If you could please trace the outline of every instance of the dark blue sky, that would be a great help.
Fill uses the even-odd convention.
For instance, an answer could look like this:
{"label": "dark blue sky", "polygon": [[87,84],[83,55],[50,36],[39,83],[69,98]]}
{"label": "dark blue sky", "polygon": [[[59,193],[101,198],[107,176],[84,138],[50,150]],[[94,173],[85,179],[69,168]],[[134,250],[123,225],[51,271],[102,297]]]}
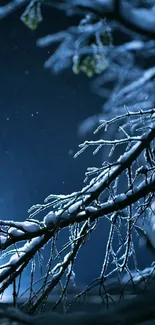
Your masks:
{"label": "dark blue sky", "polygon": [[[89,79],[81,75],[75,76],[70,69],[55,77],[47,70],[43,69],[43,64],[48,55],[49,49],[41,49],[36,47],[36,42],[38,38],[65,28],[69,25],[77,23],[78,19],[74,17],[70,18],[66,17],[64,13],[48,8],[43,14],[45,19],[36,32],[31,32],[20,20],[23,9],[1,21],[0,36],[1,47],[0,56],[0,185],[0,203],[1,219],[23,220],[28,216],[27,211],[34,203],[42,203],[45,197],[52,193],[68,193],[79,190],[83,186],[84,172],[87,166],[101,165],[101,155],[93,157],[92,152],[86,152],[77,159],[73,159],[73,152],[75,153],[81,140],[77,135],[78,124],[85,118],[101,111],[102,99],[91,93]],[[104,255],[104,244],[106,240],[106,228],[100,228],[92,240],[82,251],[78,264],[80,281],[85,282],[91,279],[93,275],[97,275]]]}
{"label": "dark blue sky", "polygon": [[[0,63],[0,168],[0,201],[1,219],[23,220],[28,216],[27,211],[29,207],[36,203],[42,203],[45,197],[52,193],[68,193],[79,190],[83,185],[84,173],[87,166],[101,165],[101,156],[94,157],[90,151],[73,160],[73,154],[77,151],[79,142],[83,140],[78,137],[77,132],[79,124],[87,117],[101,111],[102,99],[92,94],[90,90],[90,81],[82,75],[76,77],[70,69],[58,76],[54,76],[47,70],[43,69],[43,64],[48,55],[49,49],[41,49],[36,47],[36,40],[40,37],[68,27],[68,25],[77,23],[75,18],[69,18],[59,11],[47,9],[44,13],[45,20],[35,32],[30,31],[20,20],[21,10],[2,21],[1,20],[0,38],[1,42]],[[86,248],[87,258],[84,249],[81,257],[85,262],[81,264],[81,275],[86,281],[88,273],[83,277],[82,273],[87,263],[92,269],[97,268],[99,255],[94,265],[90,259],[90,249]]]}

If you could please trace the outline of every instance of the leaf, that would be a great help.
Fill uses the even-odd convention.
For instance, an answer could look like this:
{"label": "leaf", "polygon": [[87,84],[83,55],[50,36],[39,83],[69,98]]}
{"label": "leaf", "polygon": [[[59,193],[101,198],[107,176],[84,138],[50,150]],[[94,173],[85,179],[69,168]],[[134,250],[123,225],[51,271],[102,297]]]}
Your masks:
{"label": "leaf", "polygon": [[26,9],[20,18],[25,25],[32,30],[36,30],[36,29],[41,21],[43,20],[41,12],[41,4],[39,2],[35,1],[31,1],[29,5],[26,8]]}

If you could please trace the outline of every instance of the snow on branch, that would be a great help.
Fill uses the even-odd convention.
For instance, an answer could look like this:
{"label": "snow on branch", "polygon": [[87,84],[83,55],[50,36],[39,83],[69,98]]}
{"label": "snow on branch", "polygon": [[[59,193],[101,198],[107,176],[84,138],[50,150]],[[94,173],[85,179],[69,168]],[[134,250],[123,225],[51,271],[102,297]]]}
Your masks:
{"label": "snow on branch", "polygon": [[[128,259],[133,258],[134,254],[134,247],[131,238],[138,219],[144,213],[151,203],[153,199],[155,187],[154,162],[154,154],[153,147],[155,135],[155,126],[152,118],[152,125],[147,125],[147,117],[155,111],[141,112],[129,113],[123,116],[124,119],[140,119],[145,120],[145,133],[141,130],[141,135],[133,137],[129,134],[125,141],[120,141],[119,145],[126,145],[125,153],[114,163],[105,163],[100,169],[89,169],[87,173],[87,178],[92,175],[97,174],[91,180],[81,191],[73,193],[69,195],[51,195],[45,199],[45,205],[37,204],[29,210],[31,214],[27,220],[23,222],[7,221],[0,220],[1,231],[0,238],[0,247],[3,252],[1,259],[11,256],[7,263],[3,264],[0,268],[0,280],[2,284],[0,289],[0,293],[3,294],[7,287],[17,281],[20,275],[28,264],[32,262],[37,252],[52,240],[54,241],[53,252],[55,258],[49,261],[51,266],[45,273],[42,284],[35,294],[35,299],[29,304],[29,311],[34,312],[42,302],[59,283],[65,273],[67,278],[65,287],[62,290],[60,301],[62,301],[67,287],[73,273],[72,267],[75,261],[76,255],[88,236],[96,227],[99,218],[107,218],[112,226],[112,234],[117,230],[120,242],[119,249],[114,248],[112,243],[114,236],[109,232],[109,242],[103,264],[100,280],[102,282],[104,277],[108,276],[108,265],[109,256],[113,258],[114,268],[110,274],[127,269]],[[57,239],[57,235],[61,230],[67,227],[71,230],[71,234],[68,245],[63,249],[64,256],[61,262],[51,264],[61,254],[55,252],[55,248]],[[123,193],[119,193],[118,179],[125,173],[126,175],[126,185]],[[145,168],[134,169],[134,165],[138,163],[138,160],[141,154],[145,154]],[[126,229],[126,239],[124,243],[121,239],[121,232],[119,228],[119,222],[124,223],[124,229]],[[42,221],[34,218],[42,211],[49,208],[52,210],[47,213]],[[114,146],[118,143],[109,140],[108,145]],[[83,146],[86,148],[92,143],[86,142]],[[118,119],[112,119],[109,123],[115,123]],[[100,144],[107,145],[107,139]],[[13,245],[15,249],[8,250]],[[94,145],[101,145],[94,141]],[[32,280],[31,285],[33,289],[34,285]],[[131,146],[132,142],[136,142],[135,144]],[[125,127],[122,134],[125,134]],[[24,246],[21,242],[25,241]],[[20,242],[22,245],[17,247]],[[105,265],[105,258],[107,261]]]}
{"label": "snow on branch", "polygon": [[81,14],[92,13],[100,17],[115,21],[129,30],[134,31],[153,38],[155,35],[155,14],[154,7],[144,8],[135,8],[131,2],[132,1],[116,0],[102,1],[98,0],[94,1],[88,0],[75,0],[71,2],[67,0],[63,2],[54,1],[53,4],[51,0],[50,4],[62,10],[65,10],[69,15],[77,13]]}
{"label": "snow on branch", "polygon": [[[20,0],[14,0],[4,6],[0,6],[0,19],[4,17],[23,5],[28,4],[20,19],[33,31],[43,19],[41,10],[43,5],[53,6],[65,11],[70,14],[78,13],[84,15],[77,26],[70,27],[53,35],[48,35],[38,40],[36,44],[41,47],[50,46],[58,42],[57,48],[45,63],[45,67],[57,73],[71,66],[74,73],[84,73],[89,77],[98,76],[93,82],[93,90],[104,98],[103,112],[90,118],[83,127],[84,132],[90,128],[96,128],[94,134],[102,132],[100,138],[96,140],[86,140],[81,143],[75,157],[76,159],[83,151],[94,149],[93,154],[97,154],[101,149],[104,153],[103,164],[99,167],[88,167],[85,176],[84,184],[80,191],[65,195],[59,195],[51,194],[45,199],[43,204],[35,204],[28,210],[29,216],[26,221],[20,222],[9,220],[0,220],[0,245],[1,253],[0,280],[1,284],[0,292],[2,296],[9,286],[13,286],[13,303],[15,307],[24,293],[20,293],[21,279],[26,268],[31,266],[30,275],[30,286],[25,290],[28,295],[28,299],[25,303],[31,313],[44,306],[50,294],[54,289],[59,287],[60,296],[53,308],[56,308],[62,302],[65,313],[67,309],[66,296],[70,282],[74,287],[76,275],[74,267],[76,263],[76,259],[81,248],[100,223],[107,221],[109,227],[106,246],[103,250],[102,263],[99,276],[74,298],[72,302],[93,288],[97,287],[99,296],[107,302],[109,298],[104,282],[112,276],[117,276],[120,280],[123,273],[132,281],[138,281],[142,276],[137,263],[134,238],[140,233],[147,237],[154,249],[155,243],[154,238],[155,220],[154,216],[155,170],[155,71],[154,63],[155,47],[155,13],[153,4],[145,7],[137,2],[125,0],[95,0],[75,0],[71,1],[35,0],[30,1]],[[60,248],[58,242],[58,238],[64,228],[68,231],[68,241]],[[113,39],[118,32],[119,27],[121,33],[127,33],[128,37],[127,41],[120,44],[118,39]],[[48,262],[44,261],[43,249],[50,244]],[[36,269],[40,270],[41,277],[36,281],[35,277]],[[132,273],[129,267],[131,261],[137,275]],[[150,270],[154,274],[154,266]],[[39,220],[42,213],[44,218]],[[145,64],[138,63],[142,60]]]}
{"label": "snow on branch", "polygon": [[22,6],[23,6],[28,3],[28,0],[14,0],[10,1],[8,4],[1,6],[0,7],[0,19],[3,19],[4,18]]}

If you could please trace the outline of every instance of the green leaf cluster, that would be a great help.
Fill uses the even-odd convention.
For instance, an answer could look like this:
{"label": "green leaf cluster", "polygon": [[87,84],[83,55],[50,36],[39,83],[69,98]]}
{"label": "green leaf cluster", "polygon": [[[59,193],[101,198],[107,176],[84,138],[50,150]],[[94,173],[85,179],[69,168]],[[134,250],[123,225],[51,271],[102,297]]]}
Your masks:
{"label": "green leaf cluster", "polygon": [[43,20],[41,12],[41,3],[37,1],[31,1],[29,5],[26,8],[24,12],[21,17],[22,22],[29,28],[32,30],[36,30],[36,29],[41,21]]}

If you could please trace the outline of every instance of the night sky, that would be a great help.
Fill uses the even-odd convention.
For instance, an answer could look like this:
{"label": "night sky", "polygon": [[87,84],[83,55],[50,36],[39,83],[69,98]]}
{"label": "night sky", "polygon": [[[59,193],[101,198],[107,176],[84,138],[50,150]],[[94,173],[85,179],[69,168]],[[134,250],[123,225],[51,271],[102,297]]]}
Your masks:
{"label": "night sky", "polygon": [[[77,151],[79,143],[85,139],[78,138],[78,126],[85,118],[101,111],[103,100],[91,92],[89,79],[82,75],[75,76],[70,69],[57,76],[52,75],[50,71],[43,68],[44,62],[52,52],[52,48],[41,49],[36,46],[36,40],[50,33],[56,32],[75,24],[80,20],[76,17],[66,17],[64,13],[50,8],[43,11],[44,20],[35,32],[28,29],[20,20],[23,9],[17,12],[0,22],[0,40],[1,44],[0,57],[0,171],[0,219],[25,220],[28,216],[27,211],[33,204],[40,203],[50,194],[64,194],[79,190],[83,185],[84,173],[87,166],[101,165],[101,155],[93,156],[91,150],[85,153],[76,159],[73,159],[73,154]],[[82,251],[77,263],[78,275],[78,281],[86,283],[99,274],[99,267],[102,262],[104,254],[104,245],[106,241],[106,228],[100,228]],[[141,258],[141,267],[145,266]]]}

